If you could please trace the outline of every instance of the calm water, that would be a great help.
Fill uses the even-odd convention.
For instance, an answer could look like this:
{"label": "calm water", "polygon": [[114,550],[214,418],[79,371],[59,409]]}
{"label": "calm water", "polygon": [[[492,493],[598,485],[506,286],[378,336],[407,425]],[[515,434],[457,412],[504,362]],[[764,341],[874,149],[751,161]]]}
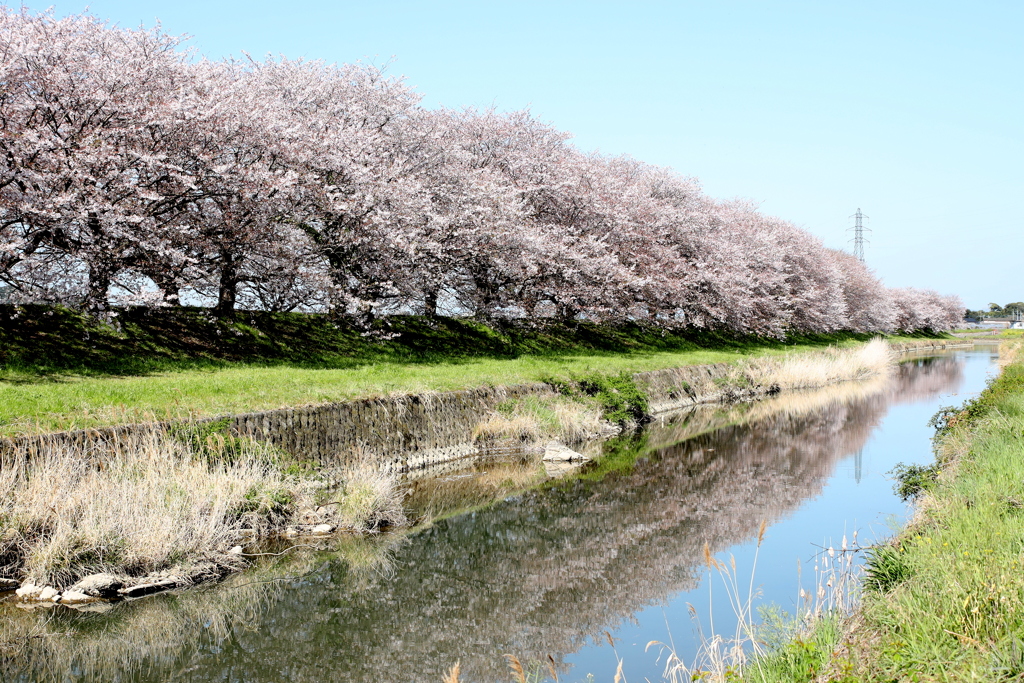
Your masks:
{"label": "calm water", "polygon": [[[483,504],[497,492],[521,488],[537,475],[527,466],[482,464],[415,487],[414,505],[438,518],[428,529],[373,539],[344,539],[324,551],[284,557],[217,586],[123,604],[106,613],[81,613],[62,608],[23,610],[0,604],[0,643],[28,633],[39,636],[14,656],[0,654],[0,679],[23,681],[436,681],[459,659],[465,681],[507,681],[506,652],[526,661],[556,660],[562,681],[611,680],[618,661],[603,632],[612,634],[628,680],[661,679],[662,663],[643,647],[651,640],[673,639],[682,658],[692,657],[696,641],[689,603],[707,624],[709,579],[702,555],[705,542],[720,560],[734,556],[741,575],[748,579],[759,523],[769,521],[755,578],[766,602],[792,608],[798,592],[798,565],[803,564],[806,585],[816,549],[858,529],[862,542],[885,535],[908,514],[885,474],[898,462],[923,463],[931,460],[928,419],[940,406],[956,403],[981,390],[993,366],[994,353],[983,349],[952,352],[902,365],[893,380],[854,384],[732,408],[695,411],[655,424],[638,436],[611,441],[601,466]],[[717,627],[729,626],[727,610],[716,612]],[[475,507],[450,515],[459,505]]]}

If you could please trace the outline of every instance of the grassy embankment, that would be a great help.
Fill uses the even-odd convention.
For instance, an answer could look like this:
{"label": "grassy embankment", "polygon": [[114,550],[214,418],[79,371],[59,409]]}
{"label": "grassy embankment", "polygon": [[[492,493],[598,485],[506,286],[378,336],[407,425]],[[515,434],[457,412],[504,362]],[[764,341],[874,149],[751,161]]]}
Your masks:
{"label": "grassy embankment", "polygon": [[905,469],[900,480],[901,493],[918,497],[918,512],[910,524],[888,545],[872,550],[866,563],[861,609],[839,629],[834,618],[826,618],[802,637],[784,645],[745,671],[747,681],[868,681],[1007,681],[1024,679],[1024,343],[1012,342],[1001,349],[1004,370],[978,398],[936,415],[936,464],[931,467]]}
{"label": "grassy embankment", "polygon": [[[94,323],[62,309],[6,309],[0,394],[6,434],[155,418],[197,416],[331,400],[392,390],[412,391],[542,379],[575,378],[547,402],[525,401],[508,406],[476,436],[524,439],[599,433],[604,420],[623,422],[642,416],[642,395],[622,373],[667,366],[744,359],[738,381],[784,385],[852,378],[887,363],[888,353],[871,344],[843,354],[834,350],[780,359],[781,352],[836,343],[856,344],[864,336],[846,335],[781,342],[653,332],[641,328],[554,324],[497,330],[466,321],[407,318],[388,321],[378,335],[365,336],[319,316],[242,314],[233,322],[218,321],[197,310],[121,312],[119,329]],[[223,435],[216,424],[173,427],[165,433],[131,435],[101,455],[56,445],[30,457],[12,457],[17,466],[0,472],[0,577],[63,589],[89,573],[108,572],[139,582],[169,572],[187,582],[245,565],[245,553],[232,552],[233,546],[298,525],[361,529],[402,521],[394,485],[367,467],[365,472],[339,472],[295,462],[267,445]]]}
{"label": "grassy embankment", "polygon": [[232,321],[216,320],[204,309],[121,310],[115,327],[91,321],[65,309],[2,306],[0,310],[0,436],[172,418],[203,417],[334,401],[363,396],[447,390],[600,374],[606,376],[688,365],[735,361],[739,358],[861,342],[870,335],[843,334],[793,337],[785,341],[685,331],[668,333],[632,325],[613,327],[584,324],[526,324],[491,327],[469,320],[396,317],[381,322],[371,335],[321,316],[239,312]]}
{"label": "grassy embankment", "polygon": [[1024,336],[1024,330],[1014,329],[991,329],[965,328],[950,331],[951,334],[959,337],[968,338],[994,340],[1016,339]]}

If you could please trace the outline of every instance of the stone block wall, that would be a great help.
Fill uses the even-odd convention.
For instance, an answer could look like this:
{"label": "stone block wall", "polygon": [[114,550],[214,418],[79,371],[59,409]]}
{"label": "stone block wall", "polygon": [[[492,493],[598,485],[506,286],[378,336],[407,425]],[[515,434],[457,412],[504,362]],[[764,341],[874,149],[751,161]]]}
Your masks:
{"label": "stone block wall", "polygon": [[[541,383],[505,387],[488,387],[448,392],[374,398],[229,416],[228,428],[231,434],[270,442],[296,457],[343,467],[361,460],[376,462],[383,471],[403,472],[475,454],[474,431],[494,407],[503,401],[529,395],[553,394],[551,386]],[[52,448],[70,447],[98,461],[119,444],[124,445],[171,426],[167,423],[150,423],[63,432],[0,440],[0,467],[13,466],[17,458],[33,459]],[[206,424],[223,418],[197,421]]]}
{"label": "stone block wall", "polygon": [[633,378],[639,388],[648,397],[650,413],[655,414],[686,408],[698,404],[720,402],[732,395],[723,382],[735,368],[729,364],[715,364],[679,367],[634,374]]}
{"label": "stone block wall", "polygon": [[268,441],[297,456],[331,465],[351,465],[360,459],[369,458],[379,463],[383,470],[396,472],[407,471],[474,454],[474,430],[501,401],[529,395],[552,394],[551,387],[541,382],[507,387],[484,387],[467,390],[358,400],[322,405],[233,416],[229,427],[233,434]]}

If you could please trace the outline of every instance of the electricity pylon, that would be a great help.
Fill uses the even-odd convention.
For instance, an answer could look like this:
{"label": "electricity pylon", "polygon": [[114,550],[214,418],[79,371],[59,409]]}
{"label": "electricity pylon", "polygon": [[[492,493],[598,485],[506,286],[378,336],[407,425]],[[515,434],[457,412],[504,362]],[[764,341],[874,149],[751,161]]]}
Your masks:
{"label": "electricity pylon", "polygon": [[864,249],[864,245],[868,242],[863,235],[865,231],[870,232],[869,228],[864,227],[863,223],[863,219],[868,217],[863,215],[859,207],[855,214],[851,216],[855,221],[855,225],[848,230],[854,230],[854,238],[850,240],[854,244],[853,255],[863,263],[865,260]]}

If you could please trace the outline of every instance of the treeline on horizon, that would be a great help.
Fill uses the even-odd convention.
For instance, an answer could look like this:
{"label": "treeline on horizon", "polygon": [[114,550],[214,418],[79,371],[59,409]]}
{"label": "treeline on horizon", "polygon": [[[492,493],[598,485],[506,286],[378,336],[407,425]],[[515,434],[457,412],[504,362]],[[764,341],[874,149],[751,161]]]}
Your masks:
{"label": "treeline on horizon", "polygon": [[329,311],[363,321],[393,313],[472,315],[487,319],[548,317],[700,328],[778,337],[798,333],[946,330],[958,324],[965,309],[958,298],[923,289],[888,289],[854,256],[831,248],[789,222],[760,214],[749,202],[706,197],[696,180],[626,157],[583,153],[569,143],[570,136],[521,112],[425,109],[409,85],[373,67],[281,59],[204,60],[158,29],[125,30],[85,14],[63,18],[2,7],[0,19],[0,281],[10,302],[58,303],[100,313],[113,304],[168,305],[199,302],[225,314],[237,308],[277,311]]}

